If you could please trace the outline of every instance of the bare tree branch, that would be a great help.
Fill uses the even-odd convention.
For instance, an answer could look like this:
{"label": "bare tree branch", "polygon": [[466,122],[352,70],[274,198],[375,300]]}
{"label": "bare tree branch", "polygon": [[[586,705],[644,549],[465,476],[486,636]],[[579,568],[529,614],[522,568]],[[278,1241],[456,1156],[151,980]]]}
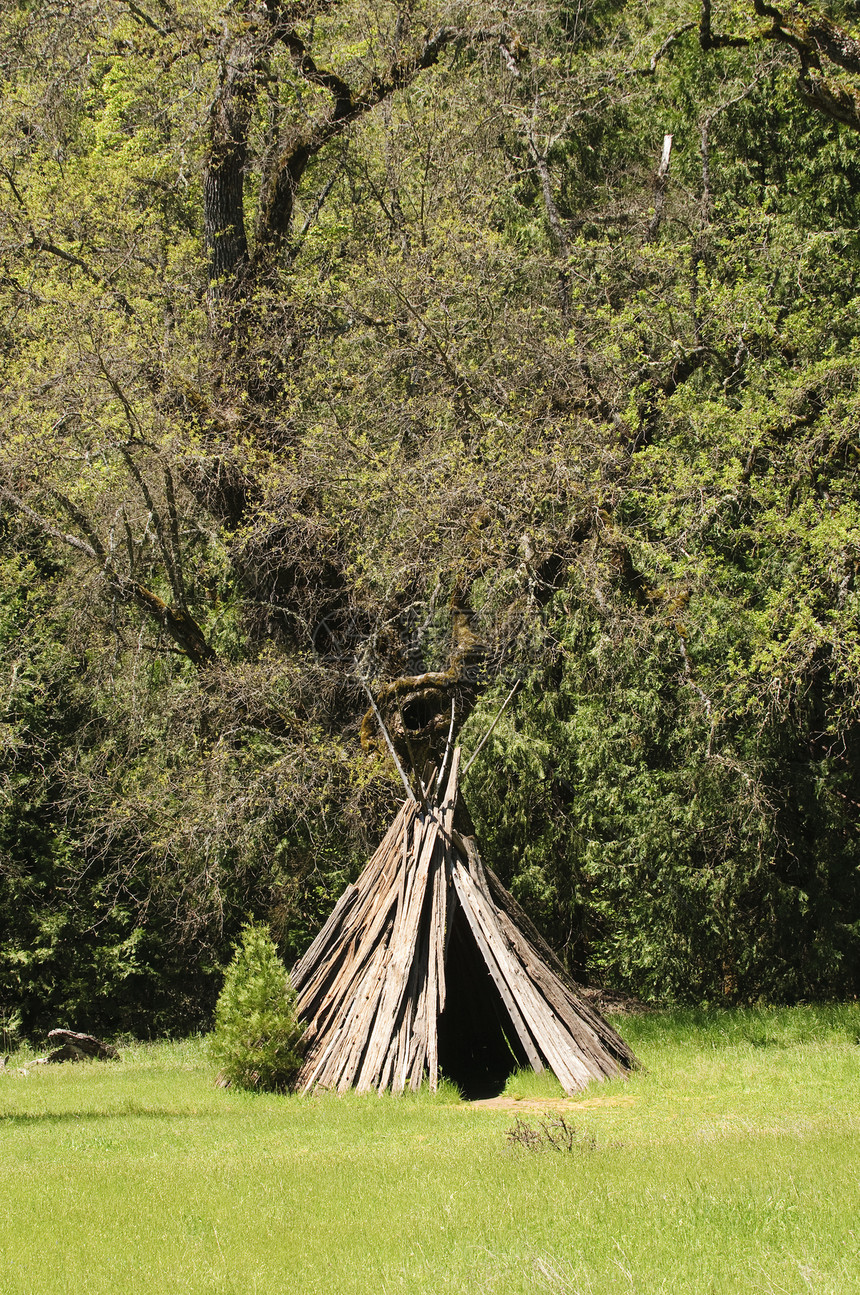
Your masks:
{"label": "bare tree branch", "polygon": [[85,530],[92,542],[61,530],[32,508],[14,492],[0,484],[0,497],[28,519],[42,533],[83,554],[98,568],[98,573],[107,587],[119,600],[136,605],[162,628],[198,669],[215,663],[217,657],[197,623],[186,610],[173,608],[151,590],[132,577],[123,575],[113,567],[105,549],[80,511],[71,501],[55,492],[54,496]]}
{"label": "bare tree branch", "polygon": [[264,177],[263,190],[256,230],[254,260],[257,265],[285,246],[290,230],[298,188],[310,159],[362,117],[398,90],[410,84],[420,73],[436,64],[443,50],[462,34],[457,29],[441,28],[425,44],[419,54],[394,63],[384,77],[375,77],[355,92],[335,74],[319,69],[303,51],[301,42],[286,35],[282,38],[297,55],[299,69],[306,78],[328,89],[334,98],[331,112],[314,122],[296,137],[273,159],[268,176]]}
{"label": "bare tree branch", "polygon": [[825,62],[856,75],[860,74],[860,41],[825,16],[800,3],[785,13],[767,0],[752,0],[754,13],[770,23],[756,38],[713,34],[711,26],[711,0],[701,0],[699,38],[702,49],[709,50],[727,47],[744,48],[758,40],[770,41],[788,47],[797,55],[800,65],[797,85],[800,97],[810,108],[855,131],[860,131],[860,90],[827,80]]}
{"label": "bare tree branch", "polygon": [[803,101],[810,107],[837,122],[846,126],[855,131],[860,131],[860,95],[838,86],[829,85],[825,79],[809,69],[804,69],[798,79],[798,91]]}
{"label": "bare tree branch", "polygon": [[82,270],[86,277],[92,282],[111,293],[120,309],[129,317],[133,317],[136,312],[123,294],[110,286],[110,284],[80,257],[61,248],[51,241],[31,232],[27,245],[32,249],[51,255]]}
{"label": "bare tree branch", "polygon": [[742,48],[748,46],[749,40],[743,37],[736,37],[713,33],[711,22],[711,0],[702,0],[699,27],[699,39],[702,50],[709,50],[723,48]]}
{"label": "bare tree branch", "polygon": [[676,42],[689,31],[696,27],[697,23],[691,20],[678,27],[666,38],[652,57],[647,67],[634,69],[635,75],[650,76],[655,75],[659,63],[668,53]]}
{"label": "bare tree branch", "polygon": [[43,533],[83,553],[94,562],[101,562],[104,557],[104,549],[99,553],[92,545],[72,534],[64,532],[53,526],[44,518],[27,505],[23,500],[7,488],[0,486],[0,497],[35,524]]}

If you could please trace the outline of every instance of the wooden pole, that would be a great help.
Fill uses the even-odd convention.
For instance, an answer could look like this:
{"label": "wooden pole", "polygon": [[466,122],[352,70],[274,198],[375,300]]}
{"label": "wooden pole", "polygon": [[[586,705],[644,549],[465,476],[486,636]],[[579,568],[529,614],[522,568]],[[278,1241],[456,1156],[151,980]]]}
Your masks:
{"label": "wooden pole", "polygon": [[392,742],[370,689],[365,680],[359,675],[359,679],[368,697],[371,706],[390,753],[403,783],[408,799],[417,803],[417,799],[399,760]]}
{"label": "wooden pole", "polygon": [[436,776],[436,781],[435,790],[438,793],[442,786],[445,771],[452,747],[452,742],[455,719],[455,699],[452,699],[451,708],[451,719],[449,729],[443,760]]}
{"label": "wooden pole", "polygon": [[520,685],[521,680],[517,680],[506,698],[489,729],[479,743],[475,751],[463,770],[461,777],[465,777],[483,747],[491,736],[509,703]]}

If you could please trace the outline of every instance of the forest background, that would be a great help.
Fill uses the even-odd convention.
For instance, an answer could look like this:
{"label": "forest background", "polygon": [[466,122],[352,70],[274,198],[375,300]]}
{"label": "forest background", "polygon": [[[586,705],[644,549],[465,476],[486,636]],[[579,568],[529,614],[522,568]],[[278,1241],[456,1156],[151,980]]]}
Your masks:
{"label": "forest background", "polygon": [[148,1035],[206,1027],[233,939],[249,915],[269,922],[287,963],[301,952],[378,839],[399,797],[397,774],[364,727],[366,677],[408,734],[428,718],[403,713],[391,681],[434,671],[435,703],[454,701],[468,754],[516,680],[521,686],[464,785],[487,858],[578,976],[662,1001],[749,1002],[856,994],[860,981],[858,463],[860,49],[852,4],[777,8],[761,0],[689,3],[386,4],[381,0],[7,0],[0,14],[0,1008],[6,1025],[28,1033],[59,1024]]}

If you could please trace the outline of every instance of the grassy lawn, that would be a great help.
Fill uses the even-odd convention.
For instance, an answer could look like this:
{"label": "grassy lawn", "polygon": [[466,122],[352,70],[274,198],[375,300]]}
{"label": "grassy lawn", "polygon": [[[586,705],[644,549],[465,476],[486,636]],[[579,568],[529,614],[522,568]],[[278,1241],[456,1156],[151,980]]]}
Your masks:
{"label": "grassy lawn", "polygon": [[537,1128],[542,1118],[529,1099],[560,1095],[546,1077],[513,1076],[506,1091],[521,1101],[515,1110],[471,1109],[450,1092],[399,1099],[253,1096],[217,1089],[200,1040],[124,1048],[122,1062],[40,1067],[17,1073],[27,1055],[15,1056],[0,1077],[0,1295],[45,1295],[57,1292],[191,1292],[245,1295],[374,1292],[551,1292],[599,1295],[610,1292],[860,1292],[860,1005],[717,1013],[669,1013],[615,1020],[647,1067],[628,1082],[592,1087],[565,1116],[582,1136],[572,1151],[521,1149],[506,1137],[518,1116]]}

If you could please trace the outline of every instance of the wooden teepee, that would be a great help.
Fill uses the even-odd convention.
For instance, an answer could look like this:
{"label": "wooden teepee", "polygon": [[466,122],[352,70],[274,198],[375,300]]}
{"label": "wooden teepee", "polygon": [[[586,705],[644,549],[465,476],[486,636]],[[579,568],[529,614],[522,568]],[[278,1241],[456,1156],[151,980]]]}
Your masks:
{"label": "wooden teepee", "polygon": [[602,1017],[579,998],[564,969],[494,874],[483,866],[474,836],[455,827],[460,754],[456,749],[444,790],[434,803],[407,799],[357,883],[347,888],[322,930],[292,973],[300,1019],[307,1021],[304,1060],[295,1086],[300,1093],[322,1088],[359,1091],[416,1089],[427,1075],[434,1090],[441,1072],[461,1083],[498,1079],[517,1065],[552,1069],[568,1094],[583,1088],[592,1080],[623,1075],[637,1064],[632,1053]]}

